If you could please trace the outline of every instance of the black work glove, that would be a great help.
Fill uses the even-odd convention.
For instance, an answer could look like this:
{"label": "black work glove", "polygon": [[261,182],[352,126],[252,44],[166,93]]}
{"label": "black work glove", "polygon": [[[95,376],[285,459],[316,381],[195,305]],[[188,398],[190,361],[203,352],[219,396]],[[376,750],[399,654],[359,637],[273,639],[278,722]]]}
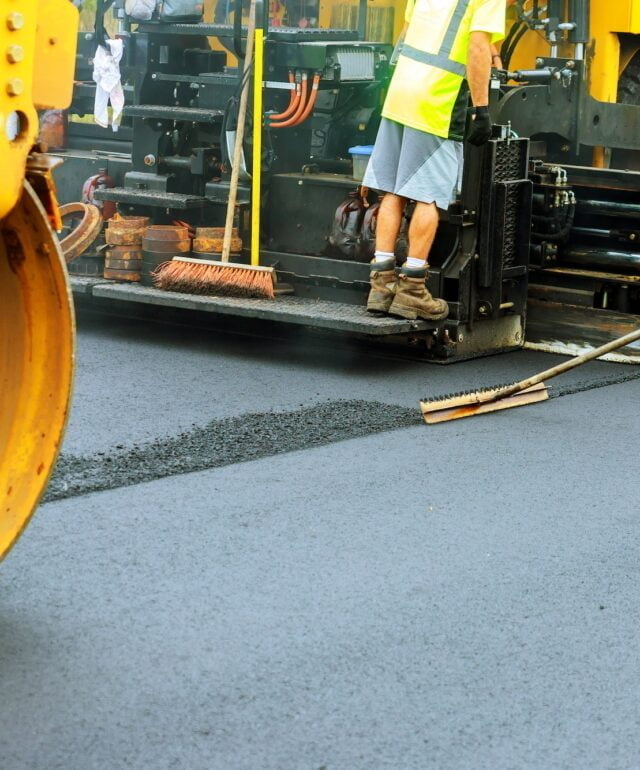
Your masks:
{"label": "black work glove", "polygon": [[471,145],[480,146],[484,144],[491,138],[492,132],[492,125],[488,107],[484,106],[475,108],[475,118],[471,119],[467,140]]}

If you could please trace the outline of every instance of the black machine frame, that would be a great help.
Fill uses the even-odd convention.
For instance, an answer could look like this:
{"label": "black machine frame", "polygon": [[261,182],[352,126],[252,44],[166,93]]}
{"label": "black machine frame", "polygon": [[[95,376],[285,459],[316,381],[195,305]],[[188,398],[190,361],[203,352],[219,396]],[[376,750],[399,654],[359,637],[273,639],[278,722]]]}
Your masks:
{"label": "black machine frame", "polygon": [[[600,210],[599,228],[620,245],[620,213],[640,187],[640,175],[567,165],[584,163],[585,148],[601,145],[640,150],[640,107],[594,101],[588,91],[588,3],[574,0],[568,5],[574,21],[562,19],[560,3],[551,0],[545,31],[552,45],[562,33],[575,48],[575,58],[552,56],[538,59],[534,70],[494,72],[491,109],[496,126],[494,137],[484,149],[466,148],[461,198],[443,213],[428,276],[429,290],[448,301],[451,311],[447,321],[384,328],[371,322],[369,334],[389,343],[407,345],[427,359],[446,362],[522,347],[533,322],[543,340],[562,335],[562,313],[557,306],[580,307],[597,343],[613,317],[640,315],[640,297],[634,283],[611,271],[612,243],[597,253],[605,264],[575,265],[586,201],[594,198],[598,204],[619,204]],[[368,285],[367,261],[338,254],[326,245],[335,204],[360,184],[352,177],[347,152],[350,143],[372,143],[389,72],[390,46],[365,42],[357,31],[268,29],[265,6],[260,2],[258,15],[266,32],[266,86],[285,83],[287,71],[323,72],[318,103],[307,125],[268,133],[264,158],[262,264],[274,266],[282,280],[291,285],[300,301],[336,303],[335,332],[367,328],[362,308]],[[229,165],[224,146],[224,131],[233,130],[232,104],[240,84],[240,72],[223,66],[223,53],[208,51],[207,37],[215,36],[242,58],[241,0],[237,0],[234,25],[148,22],[126,30],[130,43],[124,68],[129,103],[118,140],[102,129],[82,125],[71,128],[68,159],[90,169],[105,161],[88,158],[86,147],[100,145],[117,186],[97,192],[96,198],[116,202],[123,213],[151,213],[155,221],[187,220],[193,225],[221,225],[227,196]],[[369,80],[351,81],[329,50],[365,53],[373,62]],[[239,197],[238,224],[245,236],[250,228],[248,175],[244,175]],[[86,80],[77,87],[73,111],[88,111],[92,91]],[[268,90],[267,107],[283,109],[289,92],[284,88]],[[376,194],[364,193],[364,206],[375,204]],[[625,249],[633,243],[632,233],[625,231]],[[108,7],[113,0],[98,0],[98,7]],[[86,299],[92,292],[83,286],[79,290]],[[251,142],[246,142],[245,155],[250,158]],[[563,175],[554,170],[560,165],[568,171]],[[103,21],[98,15],[96,39]],[[568,327],[575,332],[574,316]]]}

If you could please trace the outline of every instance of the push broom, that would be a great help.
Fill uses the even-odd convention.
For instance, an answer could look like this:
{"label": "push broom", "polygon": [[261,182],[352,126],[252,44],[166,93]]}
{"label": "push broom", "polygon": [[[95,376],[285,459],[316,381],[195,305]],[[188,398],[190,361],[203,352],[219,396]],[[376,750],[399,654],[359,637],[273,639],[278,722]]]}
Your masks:
{"label": "push broom", "polygon": [[[194,294],[264,298],[273,299],[276,277],[274,268],[259,266],[260,203],[262,150],[262,90],[264,47],[264,31],[260,28],[256,29],[256,0],[251,0],[247,38],[234,148],[221,260],[196,260],[185,257],[176,257],[158,267],[153,276],[154,285],[160,289]],[[229,262],[247,111],[251,65],[253,60],[254,64],[253,78],[254,92],[252,190],[251,265]]]}
{"label": "push broom", "polygon": [[439,423],[548,400],[549,396],[545,381],[571,370],[579,366],[640,339],[640,328],[626,335],[535,375],[514,384],[423,400],[419,403],[425,422],[429,424]]}

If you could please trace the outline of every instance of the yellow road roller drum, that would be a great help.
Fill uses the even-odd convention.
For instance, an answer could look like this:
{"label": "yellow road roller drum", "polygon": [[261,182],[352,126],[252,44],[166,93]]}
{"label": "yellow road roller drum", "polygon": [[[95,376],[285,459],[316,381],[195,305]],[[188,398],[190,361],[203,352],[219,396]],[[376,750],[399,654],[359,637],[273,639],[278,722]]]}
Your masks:
{"label": "yellow road roller drum", "polygon": [[73,372],[74,318],[64,261],[51,223],[58,219],[47,168],[33,155],[31,162],[34,186],[29,185],[28,163],[38,134],[37,109],[67,108],[72,94],[78,14],[70,0],[11,0],[0,4],[0,436],[0,559],[4,556],[25,527],[45,487],[59,451],[69,407]]}

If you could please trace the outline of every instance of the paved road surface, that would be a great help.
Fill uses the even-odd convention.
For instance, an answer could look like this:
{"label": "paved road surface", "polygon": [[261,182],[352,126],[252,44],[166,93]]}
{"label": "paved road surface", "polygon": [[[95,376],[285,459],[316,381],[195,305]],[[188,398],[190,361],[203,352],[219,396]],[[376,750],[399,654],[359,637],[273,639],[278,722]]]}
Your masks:
{"label": "paved road surface", "polygon": [[[309,768],[633,768],[640,757],[640,700],[638,453],[640,381],[636,380],[564,396],[526,409],[429,428],[416,424],[385,432],[376,416],[357,439],[329,433],[324,445],[167,477],[159,466],[156,480],[46,503],[0,569],[0,767],[15,770]],[[527,352],[444,368],[356,355],[264,345],[165,327],[113,322],[110,335],[94,320],[81,330],[76,400],[65,451],[86,464],[135,449],[145,462],[154,447],[208,425],[238,428],[248,411],[285,410],[317,429],[314,409],[341,410],[348,399],[362,400],[351,414],[369,414],[365,402],[383,401],[402,416],[432,384],[437,393],[512,379],[557,359]],[[565,393],[637,373],[621,366],[598,364],[561,382]]]}

